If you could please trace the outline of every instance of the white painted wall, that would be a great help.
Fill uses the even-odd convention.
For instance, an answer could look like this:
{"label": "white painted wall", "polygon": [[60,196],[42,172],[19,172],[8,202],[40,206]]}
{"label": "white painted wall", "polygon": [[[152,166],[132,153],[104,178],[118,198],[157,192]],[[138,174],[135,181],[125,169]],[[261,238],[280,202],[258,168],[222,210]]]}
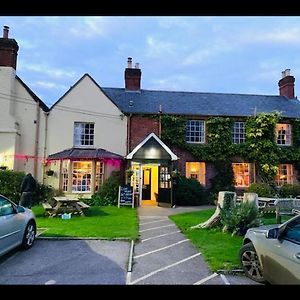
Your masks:
{"label": "white painted wall", "polygon": [[112,103],[92,80],[86,75],[51,109],[48,122],[48,145],[47,154],[51,154],[73,147],[74,122],[95,122],[95,127],[94,148],[101,148],[124,156],[126,152],[127,119],[117,107]]}
{"label": "white painted wall", "polygon": [[[0,164],[7,165],[8,169],[13,169],[17,171],[31,172],[35,176],[38,181],[42,182],[43,155],[45,134],[45,117],[43,111],[27,91],[21,83],[15,76],[15,70],[10,67],[0,67],[0,98],[1,102],[0,117]],[[37,165],[36,169],[37,173],[34,174],[35,157],[37,157],[36,161]],[[38,135],[36,136],[37,125],[38,127]],[[35,151],[37,145],[37,152]],[[10,161],[7,161],[8,157]]]}

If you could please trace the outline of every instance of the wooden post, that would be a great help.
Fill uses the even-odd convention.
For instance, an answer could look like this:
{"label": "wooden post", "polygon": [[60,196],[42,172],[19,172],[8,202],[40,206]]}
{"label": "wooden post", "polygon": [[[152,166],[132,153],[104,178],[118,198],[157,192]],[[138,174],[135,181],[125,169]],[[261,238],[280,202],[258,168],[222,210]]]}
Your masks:
{"label": "wooden post", "polygon": [[121,186],[119,186],[118,197],[118,208],[120,208],[120,196],[121,190]]}

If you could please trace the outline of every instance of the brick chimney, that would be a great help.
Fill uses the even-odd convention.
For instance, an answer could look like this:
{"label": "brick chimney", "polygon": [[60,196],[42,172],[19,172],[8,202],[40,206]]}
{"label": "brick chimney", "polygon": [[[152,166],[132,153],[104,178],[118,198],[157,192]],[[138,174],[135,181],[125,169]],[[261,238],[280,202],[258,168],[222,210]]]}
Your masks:
{"label": "brick chimney", "polygon": [[3,30],[3,36],[0,40],[0,68],[1,66],[8,67],[13,67],[16,71],[17,58],[17,54],[19,47],[15,39],[12,39],[8,38],[9,31],[9,27],[4,25]]}
{"label": "brick chimney", "polygon": [[140,91],[141,71],[138,63],[135,64],[135,68],[132,68],[132,58],[130,57],[128,57],[127,63],[128,65],[126,69],[125,70],[125,89],[131,91]]}
{"label": "brick chimney", "polygon": [[279,87],[280,96],[284,96],[290,99],[294,99],[295,98],[294,91],[294,85],[295,79],[294,77],[290,75],[290,69],[286,69],[285,71],[282,71],[282,79],[280,79],[278,83]]}

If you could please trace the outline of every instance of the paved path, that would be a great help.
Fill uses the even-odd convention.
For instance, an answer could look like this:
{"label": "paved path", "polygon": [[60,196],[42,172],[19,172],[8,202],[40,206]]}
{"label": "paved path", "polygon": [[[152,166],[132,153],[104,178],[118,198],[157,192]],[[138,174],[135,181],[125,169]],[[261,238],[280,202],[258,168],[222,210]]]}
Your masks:
{"label": "paved path", "polygon": [[169,215],[198,210],[206,209],[213,206],[189,207],[165,208],[155,206],[151,207],[138,207],[140,231],[140,242],[136,243],[134,248],[132,272],[129,272],[127,278],[127,284],[142,285],[152,284],[155,285],[195,285],[204,284],[215,285],[238,284],[257,284],[244,276],[230,276],[211,272],[198,249],[182,234],[178,228],[168,217]]}

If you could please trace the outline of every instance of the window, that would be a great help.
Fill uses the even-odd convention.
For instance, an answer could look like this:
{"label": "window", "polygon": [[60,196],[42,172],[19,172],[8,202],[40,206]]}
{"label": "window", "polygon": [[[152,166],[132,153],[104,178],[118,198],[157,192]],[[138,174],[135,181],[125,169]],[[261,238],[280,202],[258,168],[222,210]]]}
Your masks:
{"label": "window", "polygon": [[235,187],[248,187],[250,182],[249,171],[249,163],[233,163],[232,166],[233,166],[234,178],[235,183]]}
{"label": "window", "polygon": [[245,123],[243,122],[234,122],[233,130],[232,135],[232,139],[234,144],[240,144],[245,142]]}
{"label": "window", "polygon": [[205,177],[205,163],[203,162],[186,162],[186,177],[189,178],[194,178],[198,180],[202,185],[204,185],[206,184]]}
{"label": "window", "polygon": [[292,164],[280,164],[278,168],[277,174],[275,179],[276,181],[277,186],[281,186],[285,184],[293,184],[293,168]]}
{"label": "window", "polygon": [[169,169],[170,168],[161,166],[160,169],[160,183],[159,187],[162,188],[171,188],[171,176],[169,172]]}
{"label": "window", "polygon": [[300,244],[300,218],[296,218],[296,219],[288,223],[284,231],[283,238],[285,238],[285,239],[295,243]]}
{"label": "window", "polygon": [[92,166],[92,162],[82,161],[75,161],[73,162],[72,183],[72,192],[90,192],[91,190],[91,178]]}
{"label": "window", "polygon": [[96,164],[96,171],[95,176],[96,174],[95,181],[95,192],[99,191],[100,186],[103,184],[104,176],[104,163],[101,161],[97,161]]}
{"label": "window", "polygon": [[2,216],[9,215],[14,213],[14,210],[12,205],[9,201],[4,198],[0,197],[0,216]]}
{"label": "window", "polygon": [[276,139],[277,145],[291,145],[291,125],[289,124],[276,124]]}
{"label": "window", "polygon": [[68,190],[68,177],[69,161],[67,160],[63,160],[62,163],[62,190],[65,192],[69,191]]}
{"label": "window", "polygon": [[204,121],[198,120],[189,120],[188,122],[187,120],[186,131],[186,142],[191,143],[204,143],[205,141],[205,125]]}
{"label": "window", "polygon": [[75,122],[74,125],[74,146],[93,146],[94,144],[94,123],[83,123]]}

